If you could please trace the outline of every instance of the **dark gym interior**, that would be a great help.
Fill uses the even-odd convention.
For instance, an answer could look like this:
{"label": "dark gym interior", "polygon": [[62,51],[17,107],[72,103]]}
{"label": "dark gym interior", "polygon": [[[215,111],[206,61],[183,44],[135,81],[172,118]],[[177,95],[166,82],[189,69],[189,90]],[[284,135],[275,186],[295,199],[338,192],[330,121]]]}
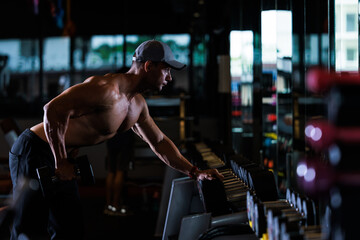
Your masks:
{"label": "dark gym interior", "polygon": [[[106,142],[81,148],[78,155],[86,156],[92,167],[95,184],[89,185],[78,183],[83,215],[84,239],[160,239],[164,240],[223,239],[358,239],[360,207],[360,167],[357,151],[360,144],[359,91],[360,87],[359,60],[359,16],[360,2],[356,0],[173,0],[139,1],[47,0],[13,0],[0,2],[0,231],[1,239],[10,239],[11,220],[19,213],[14,199],[9,164],[9,152],[13,143],[22,132],[43,120],[43,106],[66,89],[90,77],[120,72],[130,67],[135,48],[143,41],[153,39],[167,43],[173,51],[175,59],[187,65],[181,71],[171,70],[173,80],[162,90],[143,94],[155,123],[173,142],[190,163],[201,170],[216,169],[224,176],[224,180],[196,180],[167,166],[155,155],[144,141],[135,135],[131,148],[131,159],[124,174],[123,192],[124,202],[131,214],[110,214],[106,213],[107,155]],[[31,182],[25,182],[25,187],[31,187]]]}

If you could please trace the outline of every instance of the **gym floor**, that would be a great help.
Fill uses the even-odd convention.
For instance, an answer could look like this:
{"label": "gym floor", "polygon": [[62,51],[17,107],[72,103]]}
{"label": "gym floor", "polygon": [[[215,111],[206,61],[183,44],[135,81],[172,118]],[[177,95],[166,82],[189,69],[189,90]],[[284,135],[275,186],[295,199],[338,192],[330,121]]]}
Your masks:
{"label": "gym floor", "polygon": [[105,204],[105,185],[101,182],[92,187],[81,187],[80,190],[81,197],[83,204],[85,231],[85,240],[112,239],[141,239],[154,240],[161,239],[161,237],[154,237],[155,232],[160,202],[161,184],[145,185],[133,182],[126,185],[127,191],[126,202],[133,214],[129,216],[108,216],[103,213]]}
{"label": "gym floor", "polygon": [[[95,186],[85,187],[79,185],[79,189],[83,208],[84,240],[115,239],[120,239],[124,240],[129,239],[135,239],[160,240],[161,236],[155,237],[155,233],[159,209],[162,187],[161,182],[143,183],[140,181],[127,182],[125,187],[127,207],[134,213],[129,216],[109,216],[104,214],[105,200],[105,181],[97,180]],[[0,224],[0,240],[8,240],[10,236],[9,234],[8,223]],[[48,237],[44,237],[43,239],[48,239]],[[3,219],[1,214],[0,219]]]}

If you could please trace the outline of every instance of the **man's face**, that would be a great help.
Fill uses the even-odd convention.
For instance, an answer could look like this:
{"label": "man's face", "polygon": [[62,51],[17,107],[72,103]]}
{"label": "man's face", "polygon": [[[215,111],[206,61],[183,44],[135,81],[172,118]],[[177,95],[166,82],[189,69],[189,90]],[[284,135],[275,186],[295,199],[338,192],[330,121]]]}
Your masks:
{"label": "man's face", "polygon": [[152,64],[151,68],[151,72],[150,72],[152,80],[152,84],[155,90],[159,90],[159,91],[171,81],[172,81],[171,70],[171,69],[167,64],[160,62],[162,63],[158,63]]}

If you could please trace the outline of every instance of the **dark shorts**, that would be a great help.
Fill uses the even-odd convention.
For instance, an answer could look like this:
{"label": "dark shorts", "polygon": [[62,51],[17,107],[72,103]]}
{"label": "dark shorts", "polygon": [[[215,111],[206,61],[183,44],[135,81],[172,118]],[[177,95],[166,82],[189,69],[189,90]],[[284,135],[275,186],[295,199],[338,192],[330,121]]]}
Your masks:
{"label": "dark shorts", "polygon": [[124,171],[128,170],[130,161],[133,159],[133,133],[131,129],[123,133],[119,133],[110,139],[106,143],[107,148],[106,165],[106,169],[110,172],[115,172],[116,170],[120,170]]}
{"label": "dark shorts", "polygon": [[16,196],[23,196],[16,203],[16,208],[11,235],[11,239],[18,239],[20,234],[23,234],[30,239],[38,239],[50,234],[51,239],[81,239],[83,230],[82,211],[78,189],[76,180],[59,182],[56,186],[55,194],[48,198],[44,198],[40,188],[36,191],[30,194],[20,195],[21,193],[17,187],[17,183],[24,178],[37,180],[36,168],[44,166],[49,166],[53,174],[55,172],[54,163],[54,159],[49,144],[45,142],[27,128],[17,139],[13,145],[9,153],[9,160],[10,172],[13,185],[13,199],[17,199]]}

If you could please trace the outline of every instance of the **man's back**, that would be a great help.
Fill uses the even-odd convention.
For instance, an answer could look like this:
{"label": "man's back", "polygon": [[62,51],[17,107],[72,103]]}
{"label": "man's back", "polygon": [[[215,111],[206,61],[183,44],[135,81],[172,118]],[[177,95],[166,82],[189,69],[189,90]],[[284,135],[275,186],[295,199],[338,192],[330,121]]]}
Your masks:
{"label": "man's back", "polygon": [[[117,131],[125,131],[131,128],[138,120],[144,106],[144,98],[139,93],[129,100],[128,98],[120,89],[126,78],[124,74],[110,74],[103,76],[95,76],[88,79],[84,82],[76,85],[70,88],[59,95],[56,100],[57,108],[61,108],[61,111],[70,111],[71,115],[65,137],[66,147],[77,147],[97,144],[106,140],[115,135]],[[44,131],[43,122],[30,129],[45,141],[47,141]]]}

